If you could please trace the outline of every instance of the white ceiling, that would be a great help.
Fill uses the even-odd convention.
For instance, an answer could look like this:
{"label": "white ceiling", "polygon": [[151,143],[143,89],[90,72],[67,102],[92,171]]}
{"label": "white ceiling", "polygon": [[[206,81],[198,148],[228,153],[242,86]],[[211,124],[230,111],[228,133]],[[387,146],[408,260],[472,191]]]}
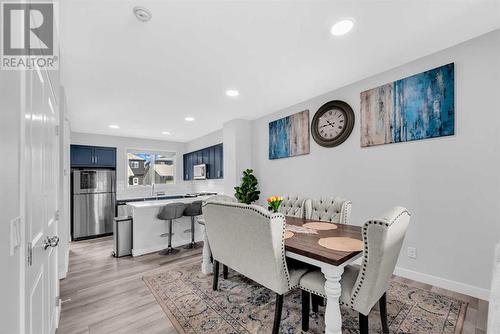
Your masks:
{"label": "white ceiling", "polygon": [[[478,0],[446,1],[435,0],[337,1],[153,1],[61,0],[61,76],[66,89],[71,122],[73,131],[180,141],[188,141],[221,128],[223,123],[235,118],[253,119],[456,44],[500,27],[500,5],[498,0],[482,1]],[[353,18],[357,24],[349,34],[340,38],[331,36],[329,31],[332,24],[343,18]],[[131,10],[137,5],[149,8],[154,16],[148,23],[138,22]],[[239,98],[227,98],[223,92],[231,88],[241,91]],[[197,121],[188,123],[183,120],[187,116],[193,116]],[[108,124],[118,124],[121,129],[109,129]],[[162,135],[160,131],[171,131],[171,136]]]}

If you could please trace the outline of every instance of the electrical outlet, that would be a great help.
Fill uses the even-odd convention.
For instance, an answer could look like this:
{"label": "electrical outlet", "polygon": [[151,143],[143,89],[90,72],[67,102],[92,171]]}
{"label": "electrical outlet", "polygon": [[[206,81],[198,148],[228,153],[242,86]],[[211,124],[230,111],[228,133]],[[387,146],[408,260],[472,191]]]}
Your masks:
{"label": "electrical outlet", "polygon": [[414,247],[408,247],[407,250],[407,255],[409,258],[416,259],[417,257],[417,249]]}

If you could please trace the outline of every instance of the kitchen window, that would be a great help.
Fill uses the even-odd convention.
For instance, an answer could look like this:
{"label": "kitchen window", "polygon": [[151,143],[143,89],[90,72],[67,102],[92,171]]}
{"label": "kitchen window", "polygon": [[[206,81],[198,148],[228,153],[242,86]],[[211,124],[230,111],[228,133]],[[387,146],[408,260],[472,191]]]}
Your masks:
{"label": "kitchen window", "polygon": [[139,150],[127,150],[127,168],[128,186],[149,186],[153,184],[174,184],[175,180],[175,152],[163,152]]}

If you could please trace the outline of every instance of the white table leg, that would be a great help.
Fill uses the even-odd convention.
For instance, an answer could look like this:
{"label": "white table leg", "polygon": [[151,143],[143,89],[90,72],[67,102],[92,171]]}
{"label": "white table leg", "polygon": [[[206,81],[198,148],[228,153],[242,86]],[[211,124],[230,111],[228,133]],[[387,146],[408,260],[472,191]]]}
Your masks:
{"label": "white table leg", "polygon": [[213,271],[213,266],[211,260],[211,250],[209,244],[207,235],[205,229],[203,229],[204,243],[203,245],[202,260],[201,270],[203,274],[211,274]]}
{"label": "white table leg", "polygon": [[325,276],[326,280],[325,285],[325,292],[327,296],[327,303],[325,313],[325,334],[342,334],[342,320],[340,308],[340,303],[339,299],[341,294],[341,288],[340,281],[344,268],[342,267],[329,266],[322,268],[322,272]]}

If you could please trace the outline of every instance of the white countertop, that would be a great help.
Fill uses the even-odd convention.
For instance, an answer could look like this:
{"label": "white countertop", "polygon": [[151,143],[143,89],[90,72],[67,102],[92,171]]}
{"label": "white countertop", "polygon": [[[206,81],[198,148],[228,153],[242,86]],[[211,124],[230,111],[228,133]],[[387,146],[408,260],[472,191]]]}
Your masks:
{"label": "white countertop", "polygon": [[184,198],[173,199],[157,200],[143,201],[133,202],[129,202],[126,204],[134,208],[147,208],[164,206],[164,205],[172,203],[190,203],[194,201],[202,201],[212,196],[213,195],[205,195],[207,196],[203,196]]}

